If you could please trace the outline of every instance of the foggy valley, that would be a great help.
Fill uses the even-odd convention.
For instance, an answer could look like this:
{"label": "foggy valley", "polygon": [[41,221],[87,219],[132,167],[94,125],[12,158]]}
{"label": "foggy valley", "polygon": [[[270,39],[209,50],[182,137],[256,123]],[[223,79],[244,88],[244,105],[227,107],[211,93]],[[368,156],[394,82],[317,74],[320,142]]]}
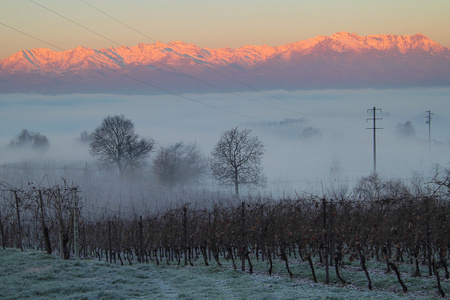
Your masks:
{"label": "foggy valley", "polygon": [[[156,140],[155,149],[178,142],[196,143],[207,158],[223,132],[233,127],[247,128],[264,143],[265,151],[262,163],[264,173],[267,177],[267,185],[263,188],[251,187],[242,190],[242,195],[270,195],[278,197],[307,193],[325,195],[333,189],[347,187],[349,193],[359,178],[370,175],[373,168],[373,134],[371,116],[368,110],[374,107],[383,111],[377,113],[377,137],[377,172],[384,178],[399,178],[408,183],[413,177],[430,178],[436,166],[448,167],[450,140],[448,129],[450,125],[450,88],[430,88],[426,89],[386,89],[284,91],[280,90],[261,93],[219,94],[150,95],[142,96],[93,94],[78,94],[47,96],[34,94],[0,94],[1,112],[0,129],[1,180],[7,180],[12,175],[21,173],[11,167],[14,163],[46,165],[47,170],[37,169],[27,175],[31,178],[21,177],[14,179],[23,182],[44,180],[57,182],[61,176],[72,179],[83,190],[95,190],[103,196],[86,195],[87,198],[108,199],[107,194],[120,186],[121,201],[128,203],[129,199],[139,198],[139,202],[156,203],[191,201],[200,195],[219,193],[232,194],[232,188],[222,188],[208,174],[193,186],[181,186],[169,189],[160,183],[152,173],[151,165],[156,153],[151,153],[148,164],[140,175],[132,179],[129,184],[116,184],[117,176],[110,172],[99,173],[87,144],[78,141],[82,131],[92,132],[107,115],[122,115],[134,122],[136,134]],[[40,133],[48,138],[51,147],[45,152],[11,149],[7,147],[23,128]],[[431,148],[428,143],[428,127],[425,116],[428,110],[432,111],[431,130]],[[83,174],[84,167],[94,171],[88,179]],[[137,196],[130,193],[140,190]],[[80,169],[71,172],[71,168]]]}

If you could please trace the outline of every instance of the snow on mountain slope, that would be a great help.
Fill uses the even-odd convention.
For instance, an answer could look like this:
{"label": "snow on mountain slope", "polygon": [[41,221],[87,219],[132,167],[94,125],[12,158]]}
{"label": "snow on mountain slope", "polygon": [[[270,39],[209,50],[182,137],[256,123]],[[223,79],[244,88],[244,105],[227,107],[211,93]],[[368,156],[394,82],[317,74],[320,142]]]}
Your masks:
{"label": "snow on mountain slope", "polygon": [[[276,81],[280,86],[271,88],[294,88],[297,83],[300,88],[307,88],[305,82],[314,81],[314,85],[327,87],[327,81],[334,81],[334,87],[342,83],[344,87],[353,85],[364,79],[366,86],[373,82],[383,84],[383,76],[408,84],[431,84],[435,82],[446,85],[450,82],[450,49],[442,46],[421,34],[411,36],[397,35],[378,35],[360,36],[354,33],[339,32],[329,36],[321,36],[289,44],[273,47],[265,45],[259,46],[245,46],[237,49],[225,48],[215,49],[199,47],[195,45],[177,41],[166,44],[161,42],[96,50],[91,48],[80,47],[70,50],[57,52],[47,49],[23,50],[0,61],[0,86],[5,91],[20,90],[20,85],[27,85],[26,81],[19,84],[19,80],[30,80],[41,84],[55,81],[50,79],[58,78],[68,85],[74,85],[87,78],[93,82],[100,80],[108,86],[112,85],[106,77],[117,76],[110,69],[129,74],[135,74],[168,86],[180,85],[179,72],[191,74],[222,83],[223,79],[212,77],[208,68],[218,68],[230,76],[238,80],[246,80],[253,84],[264,86]],[[283,85],[285,78],[289,79],[293,87]],[[323,84],[319,82],[321,77],[325,78]],[[410,71],[419,72],[414,76]],[[35,79],[40,76],[48,79]],[[348,81],[343,80],[343,73]]]}

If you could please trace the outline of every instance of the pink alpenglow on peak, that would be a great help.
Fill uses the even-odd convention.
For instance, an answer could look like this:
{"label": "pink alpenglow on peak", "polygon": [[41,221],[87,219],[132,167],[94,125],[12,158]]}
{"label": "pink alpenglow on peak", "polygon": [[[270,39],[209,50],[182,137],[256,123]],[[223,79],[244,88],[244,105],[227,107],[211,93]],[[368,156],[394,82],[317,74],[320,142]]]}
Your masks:
{"label": "pink alpenglow on peak", "polygon": [[[79,46],[75,49],[57,52],[47,49],[23,50],[0,61],[0,91],[8,93],[19,92],[69,93],[83,91],[88,92],[161,93],[138,81],[147,81],[153,85],[179,92],[212,91],[212,84],[234,91],[245,90],[245,85],[251,85],[256,88],[275,89],[342,88],[428,86],[450,86],[450,49],[442,46],[419,33],[412,36],[398,35],[376,35],[360,36],[355,33],[338,32],[330,36],[323,35],[289,44],[273,47],[265,45],[259,46],[245,46],[237,49],[225,48],[216,49],[204,48],[180,41],[167,43],[140,44],[130,47],[124,46],[99,50]],[[123,73],[138,80],[125,79],[119,73]],[[111,69],[119,71],[111,73]],[[202,80],[211,84],[206,85]],[[236,81],[245,83],[240,85]]]}

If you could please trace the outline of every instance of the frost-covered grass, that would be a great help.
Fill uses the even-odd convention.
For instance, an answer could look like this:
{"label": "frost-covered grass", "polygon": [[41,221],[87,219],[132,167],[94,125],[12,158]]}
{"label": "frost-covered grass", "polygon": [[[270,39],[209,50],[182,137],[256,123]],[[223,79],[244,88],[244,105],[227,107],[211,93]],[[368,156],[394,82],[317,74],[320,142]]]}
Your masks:
{"label": "frost-covered grass", "polygon": [[[202,260],[197,260],[194,267],[174,264],[168,265],[163,261],[159,267],[152,263],[131,265],[110,264],[104,261],[93,260],[67,261],[35,251],[22,253],[14,249],[0,250],[0,299],[412,299],[443,299],[438,296],[435,279],[425,276],[413,278],[409,276],[412,267],[406,263],[401,266],[402,275],[408,288],[408,293],[403,293],[393,272],[386,274],[384,264],[369,261],[368,265],[374,287],[373,291],[368,291],[366,278],[356,262],[346,262],[345,268],[340,270],[343,278],[350,283],[344,286],[338,282],[334,272],[334,268],[330,268],[331,285],[324,284],[325,278],[324,268],[316,263],[316,273],[320,284],[313,283],[309,266],[305,263],[293,260],[290,265],[295,278],[290,280],[282,261],[275,261],[273,277],[267,274],[268,263],[254,260],[254,274],[233,269],[227,261],[222,259],[223,267],[218,267],[213,260],[210,267],[205,267]],[[450,281],[443,279],[442,285],[445,292],[450,294]]]}

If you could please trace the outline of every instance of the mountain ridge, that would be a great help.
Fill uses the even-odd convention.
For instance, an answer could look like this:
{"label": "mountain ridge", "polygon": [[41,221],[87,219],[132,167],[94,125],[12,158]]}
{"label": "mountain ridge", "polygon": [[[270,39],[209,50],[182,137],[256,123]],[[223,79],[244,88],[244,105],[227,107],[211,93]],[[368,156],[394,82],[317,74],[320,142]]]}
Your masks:
{"label": "mountain ridge", "polygon": [[[90,86],[89,90],[95,90],[95,85],[119,89],[117,85],[119,72],[132,77],[145,78],[155,85],[161,85],[162,90],[173,85],[176,90],[189,87],[200,88],[199,82],[189,83],[184,75],[199,76],[200,81],[207,79],[235,90],[240,88],[216,72],[211,76],[211,69],[217,69],[225,75],[244,82],[270,88],[318,88],[337,87],[398,85],[446,85],[450,84],[450,48],[444,47],[420,33],[411,36],[403,35],[376,35],[360,36],[354,33],[338,32],[330,36],[320,35],[313,38],[274,47],[265,45],[255,46],[248,45],[238,48],[204,48],[180,41],[167,43],[158,42],[150,44],[141,43],[131,47],[125,46],[97,49],[79,46],[73,49],[59,52],[44,48],[40,48],[20,51],[0,61],[0,88],[7,92],[21,91],[21,83],[24,91],[45,90],[45,87],[31,88],[37,84],[49,86],[49,90],[55,89],[54,84],[62,84],[67,87]],[[128,89],[137,84],[125,84],[123,88]],[[391,82],[383,81],[383,76],[392,80]],[[289,79],[283,84],[283,78]]]}

